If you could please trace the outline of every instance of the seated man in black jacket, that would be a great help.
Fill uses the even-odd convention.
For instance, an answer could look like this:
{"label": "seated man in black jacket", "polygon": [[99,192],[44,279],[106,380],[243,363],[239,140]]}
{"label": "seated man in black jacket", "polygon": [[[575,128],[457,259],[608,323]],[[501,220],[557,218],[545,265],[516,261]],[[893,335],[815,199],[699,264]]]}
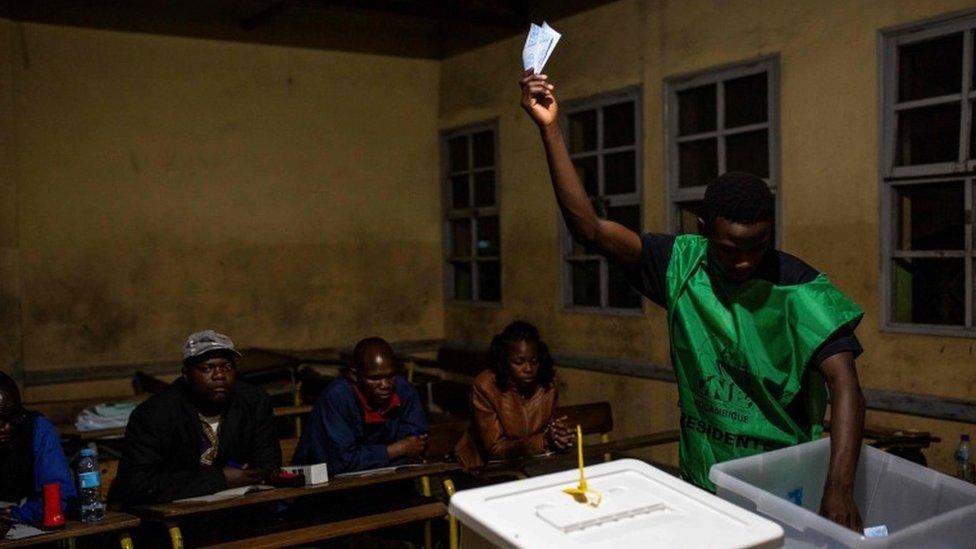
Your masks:
{"label": "seated man in black jacket", "polygon": [[162,502],[208,494],[230,488],[260,483],[281,464],[280,448],[276,437],[269,397],[261,389],[236,381],[235,362],[241,356],[227,336],[209,330],[192,334],[184,346],[182,376],[168,387],[139,405],[131,415],[126,431],[126,444],[112,490],[112,499],[126,506]]}

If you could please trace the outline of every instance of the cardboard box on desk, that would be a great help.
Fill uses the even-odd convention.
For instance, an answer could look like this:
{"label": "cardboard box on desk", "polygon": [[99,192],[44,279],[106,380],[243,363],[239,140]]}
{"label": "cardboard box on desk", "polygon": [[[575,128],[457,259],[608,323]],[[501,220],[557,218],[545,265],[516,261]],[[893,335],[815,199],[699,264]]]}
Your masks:
{"label": "cardboard box on desk", "polygon": [[300,473],[304,475],[305,479],[305,485],[308,486],[325,483],[329,480],[327,463],[318,463],[318,464],[295,466],[285,466],[281,469],[296,474]]}

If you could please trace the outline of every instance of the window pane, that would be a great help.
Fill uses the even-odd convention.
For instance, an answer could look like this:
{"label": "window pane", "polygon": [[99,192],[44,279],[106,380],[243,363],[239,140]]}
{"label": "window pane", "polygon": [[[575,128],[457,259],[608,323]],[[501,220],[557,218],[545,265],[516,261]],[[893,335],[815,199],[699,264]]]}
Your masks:
{"label": "window pane", "polygon": [[471,300],[473,296],[472,287],[472,264],[469,262],[452,262],[453,275],[454,281],[454,299],[459,300]]}
{"label": "window pane", "polygon": [[731,128],[746,125],[766,122],[768,118],[767,101],[767,72],[730,80],[724,83],[725,99],[724,107],[725,111],[725,118],[724,122],[725,128]]}
{"label": "window pane", "polygon": [[477,254],[480,256],[495,256],[499,255],[500,251],[499,225],[497,216],[477,218]]}
{"label": "window pane", "polygon": [[634,103],[629,101],[619,104],[605,107],[603,111],[604,137],[603,148],[631,145],[635,144],[634,107]]}
{"label": "window pane", "polygon": [[640,234],[641,230],[639,206],[635,205],[627,206],[607,207],[607,219],[617,222]]}
{"label": "window pane", "polygon": [[681,233],[699,234],[697,221],[700,215],[702,201],[695,201],[693,202],[687,202],[678,204],[679,211],[678,216],[678,232]]}
{"label": "window pane", "polygon": [[473,175],[474,183],[474,205],[480,207],[495,205],[495,190],[494,171],[487,171],[485,172],[478,172]]}
{"label": "window pane", "polygon": [[479,285],[478,292],[479,294],[478,299],[482,301],[500,301],[501,286],[500,273],[500,261],[483,261],[478,263],[478,275]]}
{"label": "window pane", "polygon": [[636,176],[635,151],[628,151],[626,152],[608,154],[604,156],[604,194],[608,195],[629,193],[633,193],[636,188]]}
{"label": "window pane", "polygon": [[608,304],[610,307],[625,308],[639,308],[641,304],[641,297],[629,284],[626,274],[626,268],[620,265],[613,263],[608,263]]}
{"label": "window pane", "polygon": [[451,244],[452,256],[457,257],[471,257],[471,220],[467,218],[451,221]]}
{"label": "window pane", "polygon": [[976,103],[970,102],[971,111],[972,115],[971,121],[970,136],[969,159],[976,159],[976,110],[972,110],[976,107]]}
{"label": "window pane", "polygon": [[597,167],[598,163],[597,158],[595,156],[573,160],[577,173],[588,195],[593,196],[599,195],[598,169]]}
{"label": "window pane", "polygon": [[963,34],[957,33],[935,39],[906,45],[899,48],[898,71],[898,101],[901,102],[961,92],[962,78]]}
{"label": "window pane", "polygon": [[960,125],[960,103],[950,103],[902,111],[898,115],[896,165],[903,166],[956,161],[958,156]]}
{"label": "window pane", "polygon": [[763,178],[769,178],[769,162],[767,129],[739,134],[731,135],[726,138],[726,171],[738,171],[747,172]]}
{"label": "window pane", "polygon": [[452,206],[455,208],[466,208],[470,206],[469,176],[465,174],[463,175],[451,176],[452,202]]}
{"label": "window pane", "polygon": [[494,163],[494,139],[492,131],[484,131],[474,134],[472,142],[473,152],[473,167],[481,167],[492,166]]}
{"label": "window pane", "polygon": [[679,144],[679,187],[686,187],[705,186],[718,176],[717,139],[713,139],[697,140]]}
{"label": "window pane", "polygon": [[570,262],[572,288],[572,304],[578,306],[592,306],[597,307],[601,305],[600,300],[600,285],[599,280],[600,262],[597,260],[588,260],[584,261],[574,261]]}
{"label": "window pane", "polygon": [[964,188],[961,181],[944,183],[895,187],[897,245],[900,250],[964,250],[965,229],[964,224]]}
{"label": "window pane", "polygon": [[597,149],[597,115],[596,110],[589,110],[568,115],[569,127],[568,135],[570,152],[576,152],[591,151]]}
{"label": "window pane", "polygon": [[893,318],[895,322],[949,325],[963,325],[965,321],[965,296],[964,263],[962,259],[938,259],[918,258],[908,259],[900,258],[895,260],[892,268],[894,304]]}
{"label": "window pane", "polygon": [[678,92],[678,103],[679,135],[687,135],[716,130],[716,84],[711,84]]}
{"label": "window pane", "polygon": [[448,140],[449,158],[449,172],[455,172],[462,171],[468,168],[467,136],[458,136]]}

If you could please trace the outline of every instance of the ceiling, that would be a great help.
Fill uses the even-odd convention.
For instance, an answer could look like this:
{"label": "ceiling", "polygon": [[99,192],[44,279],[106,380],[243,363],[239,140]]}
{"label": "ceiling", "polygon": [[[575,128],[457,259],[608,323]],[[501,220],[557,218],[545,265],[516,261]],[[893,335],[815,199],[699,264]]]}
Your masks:
{"label": "ceiling", "polygon": [[525,33],[530,22],[551,21],[605,4],[610,0],[221,0],[0,0],[0,15],[20,21],[181,36],[437,59],[444,58],[512,36]]}

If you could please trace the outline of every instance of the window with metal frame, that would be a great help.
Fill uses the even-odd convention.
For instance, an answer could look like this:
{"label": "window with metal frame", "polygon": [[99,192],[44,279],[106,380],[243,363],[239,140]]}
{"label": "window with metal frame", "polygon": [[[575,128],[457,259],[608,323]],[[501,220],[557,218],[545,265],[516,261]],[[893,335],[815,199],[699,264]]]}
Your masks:
{"label": "window with metal frame", "polygon": [[973,315],[974,260],[972,207],[976,170],[976,137],[973,133],[973,103],[976,99],[976,77],[974,49],[976,14],[882,31],[884,61],[880,67],[883,104],[881,167],[882,310],[885,327],[891,330],[949,335],[973,335],[976,331]]}
{"label": "window with metal frame", "polygon": [[[572,102],[562,106],[562,122],[572,161],[590,199],[600,217],[618,222],[640,234],[642,227],[641,111],[639,90],[635,88],[583,101]],[[563,305],[573,310],[607,312],[642,312],[642,302],[639,294],[630,287],[623,267],[608,261],[594,250],[574,242],[567,230],[563,230]]]}
{"label": "window with metal frame", "polygon": [[445,180],[445,237],[446,251],[445,292],[448,301],[474,303],[500,303],[502,293],[501,266],[501,230],[499,218],[498,197],[496,130],[494,124],[483,124],[445,133],[442,139],[442,149]]}
{"label": "window with metal frame", "polygon": [[[773,192],[777,192],[779,177],[778,64],[777,58],[765,58],[692,75],[673,78],[666,81],[666,135],[670,230],[676,233],[698,233],[697,221],[706,185],[721,174],[730,171],[749,172],[763,178]],[[778,198],[776,204],[776,218],[780,219]]]}

